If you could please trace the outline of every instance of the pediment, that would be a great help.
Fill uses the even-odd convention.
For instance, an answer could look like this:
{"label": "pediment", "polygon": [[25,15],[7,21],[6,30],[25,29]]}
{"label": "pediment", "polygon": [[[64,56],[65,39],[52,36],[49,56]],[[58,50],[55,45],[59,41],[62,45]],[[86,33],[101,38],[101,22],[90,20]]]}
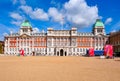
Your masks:
{"label": "pediment", "polygon": [[98,35],[95,36],[97,37],[102,37],[106,36],[102,34],[98,34]]}
{"label": "pediment", "polygon": [[30,36],[26,34],[23,34],[19,37],[23,38],[27,38],[30,37]]}

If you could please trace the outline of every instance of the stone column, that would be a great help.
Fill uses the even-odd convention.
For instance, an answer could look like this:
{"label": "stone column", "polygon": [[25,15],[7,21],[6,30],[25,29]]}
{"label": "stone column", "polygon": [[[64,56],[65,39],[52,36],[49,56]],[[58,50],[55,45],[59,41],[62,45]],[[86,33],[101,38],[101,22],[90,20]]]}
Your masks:
{"label": "stone column", "polygon": [[96,50],[96,43],[97,41],[95,37],[94,40],[94,46]]}
{"label": "stone column", "polygon": [[93,43],[92,37],[89,39],[91,39],[90,42],[90,47],[92,47]]}
{"label": "stone column", "polygon": [[8,50],[8,54],[10,54],[10,45],[9,41],[10,43],[10,38],[8,38],[8,47],[7,45]]}
{"label": "stone column", "polygon": [[18,36],[16,39],[16,53],[18,54],[19,53],[18,48]]}
{"label": "stone column", "polygon": [[54,38],[51,38],[51,44],[52,42],[51,46],[55,45],[53,43]]}
{"label": "stone column", "polygon": [[34,37],[32,37],[32,46],[31,44],[32,48],[32,53],[34,50]]}
{"label": "stone column", "polygon": [[58,49],[56,47],[56,55],[57,57],[57,53]]}
{"label": "stone column", "polygon": [[21,48],[21,38],[19,38],[19,45],[18,43],[19,47],[19,51]]}
{"label": "stone column", "polygon": [[29,37],[28,42],[28,47],[29,51],[28,52],[30,57],[30,41],[31,39]]}

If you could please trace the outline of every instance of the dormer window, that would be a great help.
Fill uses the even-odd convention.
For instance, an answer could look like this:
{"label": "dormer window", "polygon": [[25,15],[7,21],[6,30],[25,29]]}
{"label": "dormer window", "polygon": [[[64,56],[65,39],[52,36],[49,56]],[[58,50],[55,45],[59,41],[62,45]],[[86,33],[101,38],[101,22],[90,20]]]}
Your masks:
{"label": "dormer window", "polygon": [[97,31],[98,33],[102,33],[102,29],[98,29]]}
{"label": "dormer window", "polygon": [[75,33],[75,31],[72,32]]}
{"label": "dormer window", "polygon": [[28,30],[27,29],[23,29],[23,32],[28,32]]}

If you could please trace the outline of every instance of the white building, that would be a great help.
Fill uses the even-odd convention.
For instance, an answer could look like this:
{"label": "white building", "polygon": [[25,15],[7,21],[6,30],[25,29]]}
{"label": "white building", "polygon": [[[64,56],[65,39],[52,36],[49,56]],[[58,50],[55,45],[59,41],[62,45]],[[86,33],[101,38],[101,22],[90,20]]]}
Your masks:
{"label": "white building", "polygon": [[77,28],[75,28],[75,27],[70,30],[55,30],[52,28],[48,28],[47,33],[44,32],[40,33],[36,33],[32,31],[32,27],[30,23],[27,20],[22,23],[20,29],[21,30],[17,33],[11,33],[10,35],[6,36],[5,37],[5,42],[4,53],[7,55],[16,55],[20,52],[18,51],[22,49],[24,50],[26,55],[30,55],[32,54],[48,56],[48,55],[53,56],[66,56],[81,55],[86,54],[86,52],[88,49],[93,47],[96,50],[102,50],[106,42],[108,37],[106,36],[105,31],[104,24],[98,19],[93,26],[93,32],[89,33],[85,33],[77,32]]}

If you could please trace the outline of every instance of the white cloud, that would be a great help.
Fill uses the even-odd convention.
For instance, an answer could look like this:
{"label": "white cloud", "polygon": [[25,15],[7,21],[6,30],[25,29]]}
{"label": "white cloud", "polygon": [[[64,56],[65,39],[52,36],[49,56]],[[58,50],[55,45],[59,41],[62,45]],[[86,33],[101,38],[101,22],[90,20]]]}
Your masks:
{"label": "white cloud", "polygon": [[9,34],[5,32],[4,31],[3,36],[7,36]]}
{"label": "white cloud", "polygon": [[95,21],[98,17],[98,10],[97,6],[88,6],[86,2],[84,1],[86,0],[70,0],[70,1],[65,3],[64,6],[64,8],[66,12],[66,16],[68,21],[76,25],[81,27],[85,27],[89,26],[95,22]]}
{"label": "white cloud", "polygon": [[24,5],[20,6],[20,10],[21,8],[26,14],[30,14],[33,10],[32,11],[32,7],[28,6],[22,6]]}
{"label": "white cloud", "polygon": [[117,31],[115,29],[110,32],[113,33]]}
{"label": "white cloud", "polygon": [[4,41],[4,36],[8,36],[8,33],[4,32],[0,34],[0,41]]}
{"label": "white cloud", "polygon": [[19,13],[12,12],[11,11],[10,16],[13,20],[12,19],[11,24],[18,26],[20,26],[21,23],[24,18],[24,17],[19,14]]}
{"label": "white cloud", "polygon": [[49,20],[48,15],[44,10],[40,8],[35,8],[33,11],[32,7],[28,6],[20,6],[20,10],[21,9],[33,19],[44,20],[42,21],[47,20]]}
{"label": "white cloud", "polygon": [[100,16],[97,18],[102,20],[103,18],[104,17]]}
{"label": "white cloud", "polygon": [[19,27],[12,27],[7,30],[9,30],[9,34],[12,33],[18,33],[19,29]]}
{"label": "white cloud", "polygon": [[0,23],[0,28],[1,26],[0,31],[0,40],[4,41],[4,33],[6,32],[10,32],[8,31],[9,27],[8,26]]}
{"label": "white cloud", "polygon": [[120,30],[120,21],[117,22],[117,23],[112,26],[111,31],[116,30]]}
{"label": "white cloud", "polygon": [[54,1],[56,0],[51,0],[50,4],[54,5],[55,7],[60,8],[61,6],[60,2]]}
{"label": "white cloud", "polygon": [[11,17],[16,20],[22,20],[23,18],[20,14],[13,12],[11,14],[10,12],[10,17]]}
{"label": "white cloud", "polygon": [[[74,25],[74,26],[81,27],[87,27],[93,24],[95,23],[93,22],[95,22],[97,18],[102,17],[98,15],[98,10],[97,6],[88,6],[85,0],[69,0],[69,1],[64,4],[63,3],[63,8],[62,8],[58,10],[57,8],[53,7],[49,8],[48,12],[49,16],[50,17],[56,22],[57,22],[61,23],[63,20],[64,24],[66,22],[68,22]],[[64,16],[64,20],[63,18]]]}
{"label": "white cloud", "polygon": [[17,26],[21,26],[20,25],[22,21],[20,20],[16,21],[18,20],[15,21],[14,19],[12,22],[11,20],[11,24],[13,24]]}
{"label": "white cloud", "polygon": [[14,0],[12,1],[14,5],[15,4],[17,3],[17,0]]}
{"label": "white cloud", "polygon": [[17,27],[12,26],[12,27],[5,25],[0,23],[0,28],[1,26],[0,33],[0,40],[4,40],[4,36],[9,34],[10,30],[14,30],[12,31],[17,32],[19,28]]}
{"label": "white cloud", "polygon": [[[20,6],[20,9],[31,18],[34,19],[46,21],[50,20],[49,19],[49,18],[53,21],[61,23],[61,24],[67,22],[73,24],[74,26],[81,27],[87,27],[91,25],[93,25],[96,20],[96,19],[100,17],[98,14],[98,10],[97,6],[88,6],[86,1],[84,0],[69,0],[69,1],[64,3],[62,8],[58,8],[60,9],[54,7],[50,7],[48,10],[48,12],[45,12],[43,9],[39,8],[32,8],[31,6],[23,5]],[[51,2],[51,4],[58,4],[53,0]]]}
{"label": "white cloud", "polygon": [[34,28],[33,29],[33,33],[37,33],[41,31],[36,27]]}
{"label": "white cloud", "polygon": [[57,8],[51,7],[53,8],[49,8],[48,13],[50,17],[52,17],[53,20],[57,22],[61,22],[60,23],[63,21],[63,17],[65,17],[61,14],[63,13],[59,13],[61,12],[56,9]]}
{"label": "white cloud", "polygon": [[26,1],[24,0],[12,0],[12,3],[15,4],[20,3],[21,5],[25,5],[26,3]]}
{"label": "white cloud", "polygon": [[23,5],[27,4],[26,3],[26,1],[24,0],[20,0],[20,3]]}
{"label": "white cloud", "polygon": [[47,13],[44,12],[43,9],[37,8],[30,14],[31,18],[35,19],[44,20],[48,20],[49,19]]}
{"label": "white cloud", "polygon": [[112,18],[111,17],[106,19],[105,24],[110,24],[112,22]]}
{"label": "white cloud", "polygon": [[0,35],[0,41],[4,41],[4,36],[2,35]]}

